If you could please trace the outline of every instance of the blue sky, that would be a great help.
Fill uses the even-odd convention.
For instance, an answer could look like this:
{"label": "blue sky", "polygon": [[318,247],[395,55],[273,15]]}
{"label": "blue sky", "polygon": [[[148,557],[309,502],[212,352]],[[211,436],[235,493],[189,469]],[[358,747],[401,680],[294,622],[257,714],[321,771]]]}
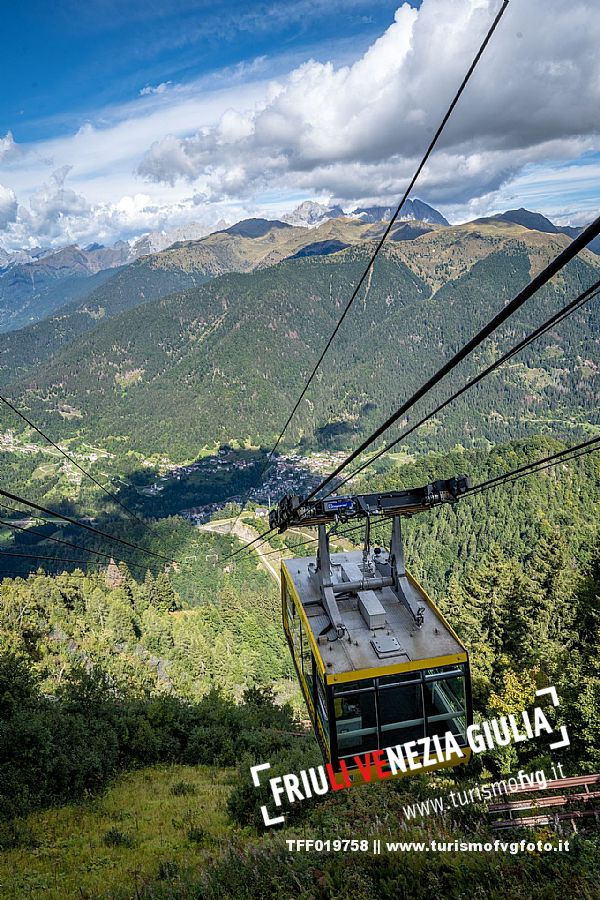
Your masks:
{"label": "blue sky", "polygon": [[89,3],[39,0],[13,5],[2,14],[2,64],[11,74],[11,90],[0,93],[0,134],[12,129],[15,141],[29,142],[67,134],[83,120],[94,117],[105,107],[132,101],[148,85],[189,82],[208,74],[267,56],[273,72],[312,56],[342,61],[360,54],[389,25],[398,4],[395,0],[379,0],[375,2],[252,3],[175,0],[171,2],[118,2],[114,0],[93,0]]}
{"label": "blue sky", "polygon": [[[358,205],[394,203],[402,193],[502,0],[425,0],[421,2],[345,0],[214,2],[184,0],[133,2],[107,0],[32,2],[5,9],[0,37],[0,52],[9,88],[0,93],[0,247],[10,249],[131,239],[145,232],[211,228],[252,215],[281,216],[306,199],[353,208]],[[600,204],[600,16],[596,0],[513,0],[413,193],[458,222],[520,206],[535,209],[562,223],[582,224],[597,215]]]}

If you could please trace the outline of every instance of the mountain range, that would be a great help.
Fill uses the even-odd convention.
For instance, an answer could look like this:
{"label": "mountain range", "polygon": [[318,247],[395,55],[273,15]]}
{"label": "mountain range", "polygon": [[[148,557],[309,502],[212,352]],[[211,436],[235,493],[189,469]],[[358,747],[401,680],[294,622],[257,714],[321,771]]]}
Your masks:
{"label": "mountain range", "polygon": [[[207,264],[206,275],[211,276],[229,271],[247,271],[250,267],[235,247],[230,254],[223,246],[215,250],[214,235],[229,235],[235,238],[263,238],[270,234],[275,243],[286,240],[282,234],[273,239],[273,232],[287,228],[294,228],[289,255],[304,256],[336,252],[359,240],[374,238],[376,233],[353,230],[351,241],[337,234],[329,234],[316,241],[310,232],[332,222],[338,223],[336,231],[343,232],[348,223],[378,226],[389,222],[395,210],[391,206],[358,207],[346,213],[340,206],[329,207],[313,201],[305,201],[281,220],[249,219],[230,225],[222,221],[211,231],[204,226],[194,223],[166,232],[151,232],[129,242],[121,240],[109,247],[95,243],[83,248],[73,244],[57,250],[38,248],[8,252],[0,248],[0,332],[18,329],[41,320],[91,294],[95,288],[111,278],[116,270],[144,257],[152,256],[170,248],[180,249],[199,242],[210,256],[214,249],[216,258]],[[413,240],[434,227],[449,227],[449,223],[439,211],[418,199],[406,201],[391,236],[392,240]],[[541,214],[519,209],[475,221],[479,223],[498,221],[511,222],[529,229],[551,234],[562,233],[573,239],[582,229],[568,226],[557,226]],[[590,245],[591,251],[600,253],[600,239]],[[280,258],[276,247],[274,257],[265,259],[268,264]],[[249,255],[252,263],[256,254],[252,251]]]}
{"label": "mountain range", "polygon": [[[338,216],[310,229],[253,219],[196,241],[185,241],[120,268],[109,280],[41,322],[0,336],[0,375],[5,393],[56,439],[84,441],[106,448],[124,459],[131,453],[185,461],[218,444],[265,445],[272,443],[351,293],[385,224]],[[336,338],[326,362],[288,432],[285,446],[346,447],[379,422],[457,347],[461,345],[571,239],[568,235],[532,229],[497,217],[489,221],[452,226],[399,223],[392,237],[407,226],[420,235],[387,242],[368,282]],[[597,310],[591,302],[417,434],[412,446],[425,448],[497,442],[542,431],[568,436],[584,432],[598,399]],[[599,277],[600,258],[586,250],[554,282],[528,302],[507,328],[463,365],[438,393],[439,399],[513,341]]]}
{"label": "mountain range", "polygon": [[130,243],[122,240],[109,247],[95,243],[83,248],[73,244],[57,250],[37,248],[9,253],[0,248],[0,332],[20,328],[31,322],[39,321],[71,301],[86,294],[113,274],[115,269],[162,250],[178,241],[198,239],[206,235],[211,229],[192,223],[184,228],[179,228],[169,232],[150,232]]}
{"label": "mountain range", "polygon": [[[345,212],[340,206],[329,207],[313,201],[306,201],[301,204],[291,213],[282,217],[283,221],[290,224],[308,227],[318,226],[328,219],[346,216],[350,218],[362,219],[363,223],[388,222],[396,211],[396,207],[375,206],[371,207],[359,207],[349,212]],[[418,199],[405,201],[399,215],[399,221],[417,221],[441,225],[449,225],[448,221],[440,212],[429,205]]]}
{"label": "mountain range", "polygon": [[[509,222],[521,225],[526,228],[550,234],[563,234],[573,239],[584,230],[584,226],[579,227],[567,226],[557,226],[540,213],[532,212],[523,208],[515,210],[510,210],[492,217],[478,219],[474,222],[481,223],[496,221]],[[587,248],[600,255],[600,236],[591,241]]]}

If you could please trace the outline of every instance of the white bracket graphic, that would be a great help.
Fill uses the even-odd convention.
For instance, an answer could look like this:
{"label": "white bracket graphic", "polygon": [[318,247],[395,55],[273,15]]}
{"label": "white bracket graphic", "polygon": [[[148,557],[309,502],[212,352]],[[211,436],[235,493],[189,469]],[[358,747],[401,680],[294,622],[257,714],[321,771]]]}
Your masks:
{"label": "white bracket graphic", "polygon": [[545,688],[540,689],[535,692],[537,697],[538,696],[550,695],[552,700],[553,707],[559,707],[560,703],[556,689],[554,686]]}
{"label": "white bracket graphic", "polygon": [[253,783],[255,787],[260,787],[260,780],[257,774],[261,771],[269,770],[271,767],[270,763],[265,763],[252,766],[250,770]]}
{"label": "white bracket graphic", "polygon": [[[253,783],[255,787],[260,787],[260,780],[258,774],[259,772],[267,770],[271,768],[270,763],[265,763],[252,766],[250,770]],[[285,819],[283,815],[271,818],[266,806],[261,806],[261,811],[265,825],[266,826],[284,823]]]}
{"label": "white bracket graphic", "polygon": [[[566,726],[563,724],[560,728],[562,739],[549,745],[549,749],[555,750],[570,746],[570,741]],[[551,698],[553,706],[557,707],[561,704],[555,686],[544,688],[536,691],[536,696],[542,696],[549,695]]]}

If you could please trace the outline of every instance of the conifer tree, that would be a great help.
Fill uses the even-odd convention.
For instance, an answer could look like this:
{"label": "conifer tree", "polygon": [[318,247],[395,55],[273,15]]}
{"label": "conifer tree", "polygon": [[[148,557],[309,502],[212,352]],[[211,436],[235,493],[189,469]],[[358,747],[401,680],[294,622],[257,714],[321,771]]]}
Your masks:
{"label": "conifer tree", "polygon": [[575,574],[565,542],[558,534],[550,534],[540,539],[530,559],[528,567],[529,583],[529,594],[522,609],[523,661],[529,665],[540,664],[549,674],[559,667],[561,659],[574,641],[575,609]]}

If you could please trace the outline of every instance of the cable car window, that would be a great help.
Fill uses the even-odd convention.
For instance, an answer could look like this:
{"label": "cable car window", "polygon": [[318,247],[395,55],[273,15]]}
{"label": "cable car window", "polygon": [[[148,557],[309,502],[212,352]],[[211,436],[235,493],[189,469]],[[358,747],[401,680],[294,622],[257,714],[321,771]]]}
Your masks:
{"label": "cable car window", "polygon": [[455,709],[464,709],[465,703],[465,686],[464,677],[462,673],[450,678],[445,676],[434,681],[430,682],[426,682],[426,690],[433,694],[437,692],[441,696],[445,696]]}
{"label": "cable car window", "polygon": [[293,622],[292,636],[293,640],[294,652],[298,665],[300,666],[301,656],[301,625],[299,617],[296,617]]}
{"label": "cable car window", "polygon": [[464,676],[461,675],[453,678],[444,678],[425,682],[424,693],[428,735],[438,734],[443,735],[446,731],[450,731],[464,742],[466,725],[466,712]]}
{"label": "cable car window", "polygon": [[340,756],[351,756],[378,748],[378,736],[375,691],[336,697],[334,701],[336,720],[338,751]]}
{"label": "cable car window", "polygon": [[286,586],[286,600],[288,623],[291,632],[291,628],[297,616],[296,609],[294,602]]}
{"label": "cable car window", "polygon": [[418,682],[387,687],[380,686],[378,693],[381,736],[381,747],[389,746],[423,738],[425,733],[425,724],[421,681]]}
{"label": "cable car window", "polygon": [[464,674],[464,667],[460,665],[451,665],[449,666],[445,666],[433,669],[428,669],[424,671],[424,673],[426,680],[453,677]]}
{"label": "cable car window", "polygon": [[352,693],[364,690],[374,690],[374,683],[373,679],[364,679],[364,680],[341,683],[334,686],[334,691],[336,696],[341,694]]}

